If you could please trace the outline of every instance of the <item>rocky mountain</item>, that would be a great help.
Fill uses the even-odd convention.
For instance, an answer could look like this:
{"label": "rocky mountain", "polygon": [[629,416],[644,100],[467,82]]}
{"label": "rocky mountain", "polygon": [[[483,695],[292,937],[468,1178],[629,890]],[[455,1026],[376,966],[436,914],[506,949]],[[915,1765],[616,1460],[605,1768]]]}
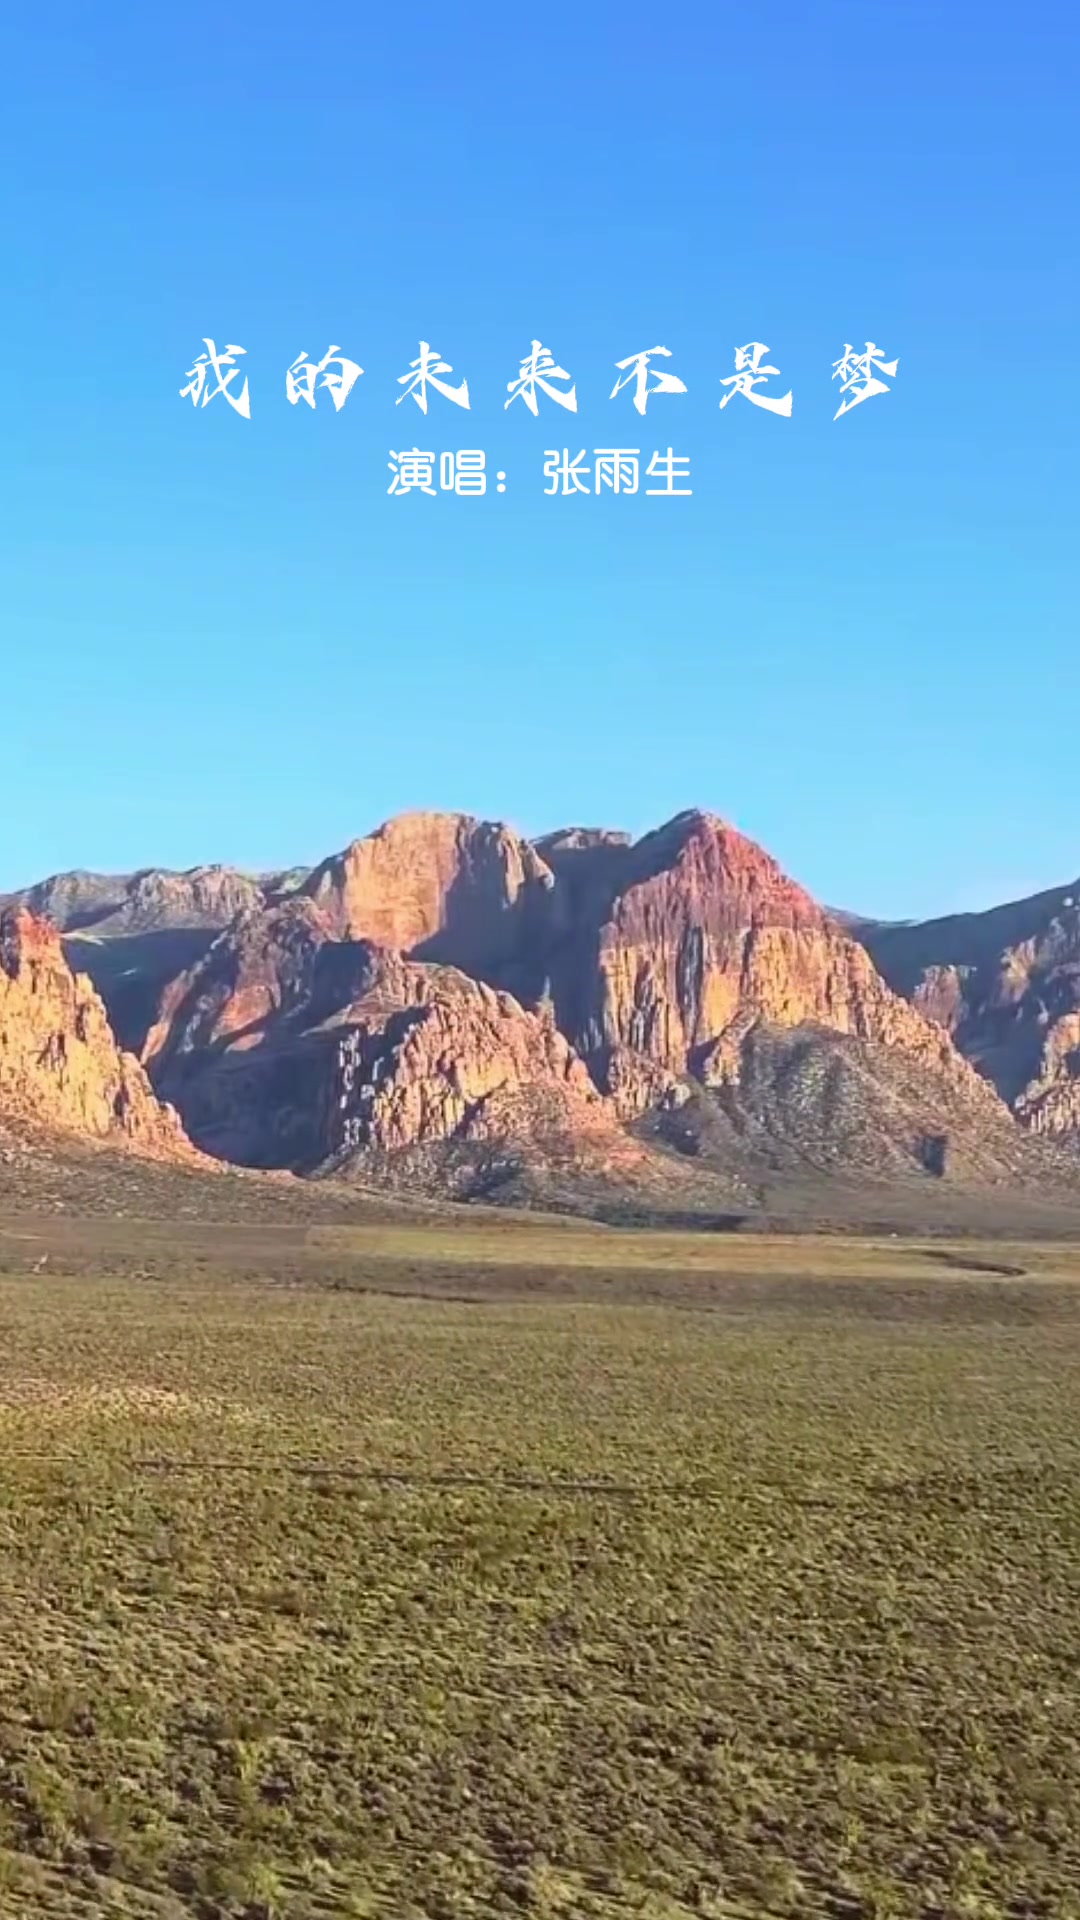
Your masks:
{"label": "rocky mountain", "polygon": [[630,1126],[638,1121],[637,1173],[646,1179],[642,1149],[673,1152],[745,1190],[759,1174],[787,1165],[874,1167],[888,1175],[1013,1179],[1024,1151],[1001,1103],[936,1025],[888,987],[864,949],[751,841],[715,817],[691,811],[637,842],[607,831],[567,829],[530,845],[509,827],[460,815],[404,815],[322,863],[287,897],[249,905],[166,990],[142,1051],[147,1069],[204,1149],[247,1164],[310,1170],[327,1163],[383,1179],[406,1170],[426,1185],[492,1178],[494,1148],[519,1171],[523,1142],[533,1160],[633,1166]]}
{"label": "rocky mountain", "polygon": [[876,1183],[932,1177],[977,1186],[1005,1184],[1029,1188],[1070,1170],[1051,1167],[1044,1153],[1021,1133],[1000,1101],[982,1099],[962,1078],[929,1073],[919,1053],[816,1026],[783,1027],[756,1022],[717,1051],[700,1080],[682,1083],[679,1099],[665,1101],[645,1114],[637,1129],[647,1138],[662,1140],[700,1165],[722,1167],[756,1184],[811,1171]]}
{"label": "rocky mountain", "polygon": [[861,922],[856,931],[885,978],[921,1012],[940,1026],[1001,1095],[1022,1125],[1033,1132],[1064,1140],[1080,1138],[1080,882],[980,913],[963,914],[926,922],[883,925]]}
{"label": "rocky mountain", "polygon": [[117,1047],[103,1004],[88,978],[71,972],[54,927],[18,907],[0,915],[0,1120],[9,1134],[29,1128],[131,1147],[143,1154],[160,1157],[194,1158],[175,1111],[156,1098],[140,1062]]}
{"label": "rocky mountain", "polygon": [[[33,892],[67,926],[68,953],[88,951],[119,1035],[137,1044],[147,1075],[202,1150],[243,1166],[337,1175],[405,1189],[602,1207],[604,1194],[693,1217],[753,1207],[775,1179],[879,1181],[971,1187],[1076,1189],[1078,1165],[1023,1132],[1053,1130],[1011,1090],[1012,1116],[975,1053],[964,1058],[966,1029],[937,974],[934,988],[892,959],[879,971],[872,948],[908,931],[870,927],[825,911],[758,846],[717,817],[691,810],[637,841],[615,831],[569,827],[530,842],[506,825],[459,814],[403,814],[305,872],[252,878],[219,868],[135,875],[121,885],[88,875],[64,876]],[[1028,991],[1065,993],[1071,922],[1037,940],[1026,979]],[[1064,1010],[1040,1063],[1068,1061],[1070,1030]]]}
{"label": "rocky mountain", "polygon": [[[887,987],[863,948],[758,846],[714,816],[692,810],[632,845],[599,841],[571,852],[578,896],[571,934],[549,956],[549,977],[559,1023],[587,1059],[599,1084],[610,1091],[627,1117],[651,1104],[671,1078],[688,1074],[705,1082],[720,1075],[731,1084],[747,1035],[760,1026],[822,1028],[916,1057],[930,1077],[977,1112],[989,1110],[983,1091],[939,1030]],[[552,850],[556,874],[567,856]]]}
{"label": "rocky mountain", "polygon": [[0,910],[19,906],[48,921],[63,935],[65,952],[74,969],[88,974],[105,998],[116,1033],[125,1049],[139,1051],[165,985],[206,951],[213,937],[241,912],[282,896],[306,877],[306,870],[253,876],[225,866],[212,865],[185,870],[145,869],[132,874],[110,875],[78,870],[62,873],[0,899]]}
{"label": "rocky mountain", "polygon": [[120,876],[78,871],[59,874],[8,897],[6,904],[20,904],[39,917],[48,918],[64,935],[91,934],[100,940],[163,929],[204,927],[214,929],[227,924],[243,907],[263,902],[265,887],[259,879],[225,867],[209,866],[178,872],[154,868]]}
{"label": "rocky mountain", "polygon": [[602,1123],[607,1108],[585,1068],[550,1020],[525,1010],[512,996],[445,964],[417,961],[365,938],[344,937],[327,911],[306,893],[261,912],[247,912],[214,942],[202,960],[168,987],[142,1056],[155,1081],[182,1105],[196,1138],[223,1157],[254,1164],[309,1168],[347,1149],[372,1146],[386,1151],[464,1136],[488,1136],[511,1105],[528,1102],[553,1125],[583,1132]]}
{"label": "rocky mountain", "polygon": [[414,812],[398,816],[312,870],[301,890],[320,907],[337,936],[363,940],[425,960],[441,961],[488,979],[526,974],[558,926],[560,901],[552,872],[536,849],[509,827],[464,815]]}
{"label": "rocky mountain", "polygon": [[[666,1205],[731,1207],[734,1189],[728,1180],[694,1178],[630,1136],[547,1011],[527,1010],[511,994],[442,962],[421,960],[339,931],[343,919],[305,892],[264,911],[244,913],[166,993],[143,1053],[156,1084],[181,1107],[194,1139],[209,1152],[244,1165],[359,1176],[367,1183],[479,1197],[497,1190],[528,1201],[590,1184],[604,1193],[652,1194]],[[371,922],[387,928],[386,911],[375,903]],[[438,935],[425,920],[420,947]]]}

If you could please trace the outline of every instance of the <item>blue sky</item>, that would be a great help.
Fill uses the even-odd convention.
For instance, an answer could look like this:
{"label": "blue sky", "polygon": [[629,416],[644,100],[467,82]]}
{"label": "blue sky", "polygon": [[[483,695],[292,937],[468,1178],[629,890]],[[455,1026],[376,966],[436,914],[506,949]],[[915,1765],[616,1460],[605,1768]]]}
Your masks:
{"label": "blue sky", "polygon": [[[370,9],[305,16],[277,4],[156,10],[104,2],[13,16],[4,33],[4,515],[0,551],[4,790],[0,888],[61,868],[228,861],[258,867],[316,858],[405,806],[462,808],[537,831],[573,821],[643,829],[694,803],[735,820],[826,901],[893,916],[973,907],[1072,878],[1080,869],[1077,600],[1077,15],[1065,4],[709,4]],[[690,457],[692,498],[544,497],[543,453],[582,446],[674,447]],[[388,497],[390,449],[482,447],[506,494]],[[245,346],[251,421],[218,400],[196,413],[178,392],[205,335]],[[319,358],[333,341],[366,369],[342,412],[287,405],[283,371],[302,349]],[[537,336],[577,380],[579,411],[504,409],[507,383]],[[795,399],[790,421],[720,395],[738,344],[764,340]],[[894,387],[836,422],[832,361],[869,337],[901,362]],[[688,393],[651,399],[644,420],[612,389],[615,360],[660,342]],[[397,384],[425,338],[470,385],[469,413],[433,395],[426,420]]]}

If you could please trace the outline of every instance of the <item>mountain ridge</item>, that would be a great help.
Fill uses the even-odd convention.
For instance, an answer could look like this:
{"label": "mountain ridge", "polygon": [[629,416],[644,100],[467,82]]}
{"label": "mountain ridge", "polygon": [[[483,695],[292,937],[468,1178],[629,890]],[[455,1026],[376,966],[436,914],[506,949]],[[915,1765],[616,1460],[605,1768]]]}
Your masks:
{"label": "mountain ridge", "polygon": [[[691,807],[639,838],[608,828],[565,827],[529,840],[504,821],[420,811],[399,815],[312,866],[256,875],[221,866],[57,875],[6,900],[57,920],[69,959],[95,979],[118,1035],[202,1149],[243,1165],[326,1173],[478,1197],[481,1189],[548,1194],[565,1179],[647,1188],[709,1189],[712,1204],[740,1202],[776,1170],[871,1179],[1070,1185],[1080,1164],[1059,1150],[1080,1139],[1080,918],[1068,888],[940,923],[882,923],[825,909],[762,848],[717,815]],[[999,933],[1019,935],[1007,961],[990,957]]]}

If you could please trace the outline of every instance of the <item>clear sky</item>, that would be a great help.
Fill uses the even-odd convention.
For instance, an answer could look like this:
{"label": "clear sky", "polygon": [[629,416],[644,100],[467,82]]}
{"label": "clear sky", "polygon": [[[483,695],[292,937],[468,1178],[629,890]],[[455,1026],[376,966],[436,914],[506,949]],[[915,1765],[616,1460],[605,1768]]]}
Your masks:
{"label": "clear sky", "polygon": [[[975,906],[1073,878],[1080,869],[1080,657],[1077,590],[1078,16],[1072,3],[923,0],[538,4],[300,10],[268,0],[170,8],[62,1],[8,18],[3,79],[3,458],[0,888],[61,869],[227,861],[258,868],[315,859],[403,807],[463,808],[537,832],[570,821],[643,830],[691,804],[734,819],[827,902],[891,916]],[[543,453],[569,444],[689,454],[692,497],[544,496]],[[389,450],[483,448],[506,493],[387,496]],[[179,398],[204,335],[245,347],[252,417]],[[342,411],[287,404],[283,372],[303,349],[318,359],[333,342],[365,368]],[[764,341],[794,398],[790,420],[721,394],[738,345]],[[900,363],[894,386],[837,421],[832,362],[869,338]],[[502,403],[535,337],[577,381],[578,412]],[[659,343],[688,393],[651,397],[644,419],[613,388],[615,360]],[[397,383],[426,339],[470,386],[469,412],[432,393],[427,419]]]}

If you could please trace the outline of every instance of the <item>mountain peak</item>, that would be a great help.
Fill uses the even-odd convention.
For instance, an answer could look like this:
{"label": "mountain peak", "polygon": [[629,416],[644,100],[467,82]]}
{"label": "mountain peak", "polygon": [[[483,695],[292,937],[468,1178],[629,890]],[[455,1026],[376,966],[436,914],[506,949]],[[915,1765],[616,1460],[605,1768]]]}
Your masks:
{"label": "mountain peak", "polygon": [[57,929],[22,906],[0,915],[0,1106],[6,1123],[97,1140],[122,1142],[151,1157],[190,1159],[191,1150],[174,1111],[157,1100],[138,1061],[118,1049],[102,1002],[86,976],[73,974],[65,958]]}
{"label": "mountain peak", "polygon": [[[1070,888],[988,917],[927,928],[846,928],[737,826],[703,808],[686,808],[638,840],[614,829],[568,826],[531,842],[510,825],[461,812],[410,811],[395,816],[306,872],[257,878],[211,863],[178,874],[152,868],[124,877],[65,875],[27,894],[0,926],[0,1106],[35,1112],[43,1123],[164,1152],[184,1151],[183,1135],[132,1059],[117,1046],[90,981],[69,971],[64,953],[92,970],[125,1043],[139,1048],[156,1087],[175,1100],[199,1144],[247,1163],[309,1170],[329,1159],[350,1174],[435,1187],[537,1152],[578,1168],[577,1139],[598,1179],[603,1165],[637,1179],[631,1137],[650,1131],[672,1151],[703,1154],[717,1176],[778,1164],[1010,1181],[1029,1152],[1056,1166],[1053,1150],[1022,1139],[995,1085],[1029,1132],[1080,1133],[1080,908]],[[913,981],[899,982],[891,942],[924,941]],[[866,950],[877,941],[890,985]],[[36,911],[48,904],[66,940]]]}

